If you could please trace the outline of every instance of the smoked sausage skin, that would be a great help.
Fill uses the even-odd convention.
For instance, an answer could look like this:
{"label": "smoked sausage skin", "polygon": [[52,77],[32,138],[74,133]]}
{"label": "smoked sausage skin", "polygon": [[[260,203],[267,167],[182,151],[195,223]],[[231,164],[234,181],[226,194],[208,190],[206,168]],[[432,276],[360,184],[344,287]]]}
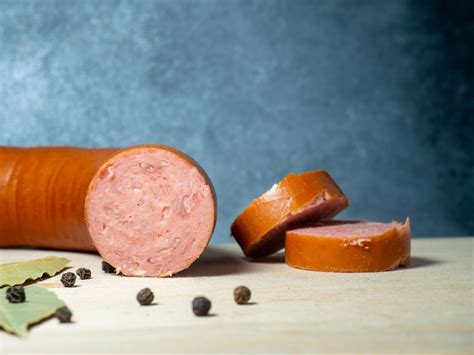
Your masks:
{"label": "smoked sausage skin", "polygon": [[0,247],[24,246],[70,250],[94,251],[95,248],[87,231],[84,216],[84,200],[91,181],[98,169],[114,154],[118,153],[121,149],[93,149],[66,147],[36,147],[30,148],[0,147]]}

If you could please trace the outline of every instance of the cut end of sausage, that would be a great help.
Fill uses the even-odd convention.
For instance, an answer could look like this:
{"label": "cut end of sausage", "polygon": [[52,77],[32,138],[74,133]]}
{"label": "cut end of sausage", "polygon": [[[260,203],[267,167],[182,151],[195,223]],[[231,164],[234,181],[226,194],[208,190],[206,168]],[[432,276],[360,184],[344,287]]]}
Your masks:
{"label": "cut end of sausage", "polygon": [[358,221],[328,221],[317,223],[312,226],[287,231],[285,246],[285,259],[288,265],[297,268],[318,271],[347,272],[372,272],[392,270],[400,266],[408,266],[410,259],[410,222],[408,217],[405,224],[397,222],[386,223]]}
{"label": "cut end of sausage", "polygon": [[182,153],[163,146],[145,146],[132,148],[119,153],[101,167],[91,183],[86,200],[86,220],[91,238],[102,257],[124,275],[131,276],[154,276],[161,277],[170,276],[189,267],[202,253],[208,244],[215,225],[216,205],[212,185],[205,174],[196,163]]}

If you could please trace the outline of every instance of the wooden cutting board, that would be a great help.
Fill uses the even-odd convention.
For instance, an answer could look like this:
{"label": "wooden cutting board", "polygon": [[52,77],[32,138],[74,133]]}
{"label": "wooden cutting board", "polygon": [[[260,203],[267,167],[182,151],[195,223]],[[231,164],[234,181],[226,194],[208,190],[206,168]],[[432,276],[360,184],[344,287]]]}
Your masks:
{"label": "wooden cutting board", "polygon": [[[75,323],[71,324],[59,324],[54,318],[34,327],[28,338],[22,339],[0,331],[0,353],[66,353],[74,351],[87,353],[152,352],[265,352],[307,353],[326,352],[406,352],[473,353],[473,256],[474,238],[444,238],[440,239],[414,239],[412,246],[413,264],[410,268],[380,273],[321,273],[293,269],[285,265],[282,253],[257,263],[246,261],[237,245],[211,245],[205,254],[192,268],[176,277],[164,279],[119,277],[101,272],[99,255],[39,250],[9,249],[0,250],[1,263],[50,255],[63,256],[72,259],[73,271],[78,267],[87,267],[92,270],[93,280],[79,280],[77,288],[63,288],[57,276],[43,281],[39,284],[55,291],[73,310]],[[197,295],[206,295],[212,302],[212,317],[196,318],[191,311],[191,300]],[[239,306],[234,303],[232,295],[233,287],[244,284],[252,290],[252,305]],[[142,287],[149,287],[155,292],[157,305],[145,307],[138,305],[134,296]]]}

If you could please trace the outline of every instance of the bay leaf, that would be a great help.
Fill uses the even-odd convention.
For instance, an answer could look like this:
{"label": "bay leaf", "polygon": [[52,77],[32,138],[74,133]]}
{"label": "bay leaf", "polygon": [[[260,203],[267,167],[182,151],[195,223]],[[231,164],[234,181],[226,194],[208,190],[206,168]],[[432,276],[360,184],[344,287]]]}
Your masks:
{"label": "bay leaf", "polygon": [[30,279],[36,279],[40,278],[45,274],[52,276],[62,270],[68,265],[70,261],[69,259],[51,256],[45,258],[9,263],[0,265],[0,287],[7,285],[11,286],[23,284]]}
{"label": "bay leaf", "polygon": [[55,313],[57,309],[65,305],[63,301],[59,299],[55,293],[34,285],[25,287],[26,301],[22,303],[10,303],[6,298],[6,292],[7,288],[0,289],[0,326],[7,331],[23,337],[27,335],[28,331],[28,325],[36,323],[49,317]]}

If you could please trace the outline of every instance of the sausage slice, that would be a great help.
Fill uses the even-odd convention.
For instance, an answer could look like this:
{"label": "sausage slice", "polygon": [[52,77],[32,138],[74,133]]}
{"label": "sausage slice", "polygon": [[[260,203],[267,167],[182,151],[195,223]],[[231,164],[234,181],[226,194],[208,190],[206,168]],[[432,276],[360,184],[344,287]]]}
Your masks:
{"label": "sausage slice", "polygon": [[297,268],[318,271],[345,272],[373,272],[391,270],[401,266],[408,266],[410,261],[410,222],[408,217],[404,224],[397,222],[386,223],[355,221],[328,221],[319,223],[313,226],[287,231],[285,247],[285,260],[288,265]]}
{"label": "sausage slice", "polygon": [[348,206],[349,202],[342,192],[326,171],[310,171],[298,175],[290,174],[269,190],[255,200],[236,218],[231,227],[231,232],[247,257],[260,257],[272,254],[284,247],[285,231],[294,226],[306,221],[317,221],[323,219],[331,218],[343,209]]}

